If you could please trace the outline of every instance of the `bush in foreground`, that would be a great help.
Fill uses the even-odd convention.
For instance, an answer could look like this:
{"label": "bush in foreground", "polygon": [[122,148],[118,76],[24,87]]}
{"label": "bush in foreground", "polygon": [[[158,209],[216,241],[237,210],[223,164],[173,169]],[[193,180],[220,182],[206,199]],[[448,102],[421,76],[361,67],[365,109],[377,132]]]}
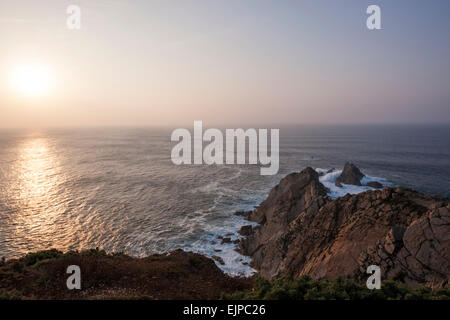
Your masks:
{"label": "bush in foreground", "polygon": [[450,300],[450,289],[446,288],[435,290],[426,287],[410,288],[399,282],[387,280],[382,282],[381,290],[368,290],[365,284],[360,284],[352,280],[347,280],[340,278],[332,280],[315,280],[308,276],[302,276],[296,280],[282,279],[277,279],[270,281],[261,278],[257,278],[254,288],[246,291],[239,291],[229,295],[224,294],[221,299],[232,300]]}
{"label": "bush in foreground", "polygon": [[[166,254],[156,254],[143,258],[130,257],[122,253],[108,253],[98,248],[83,251],[70,251],[66,253],[53,249],[30,253],[18,259],[0,260],[0,300],[29,299],[47,299],[51,300],[72,299],[92,300],[103,299],[159,299],[168,300],[179,299],[183,300],[192,299],[219,299],[223,291],[230,294],[238,290],[245,290],[251,288],[254,280],[245,278],[233,278],[223,273],[216,265],[213,260],[198,254],[176,250]],[[81,290],[68,290],[66,282],[69,276],[66,269],[72,265],[78,265],[81,270]]]}

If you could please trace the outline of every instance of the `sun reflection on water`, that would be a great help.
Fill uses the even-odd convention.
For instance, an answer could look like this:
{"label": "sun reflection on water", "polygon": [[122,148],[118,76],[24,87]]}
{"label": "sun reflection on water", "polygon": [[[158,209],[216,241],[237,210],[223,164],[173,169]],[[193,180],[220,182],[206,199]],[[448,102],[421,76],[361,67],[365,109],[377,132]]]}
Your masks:
{"label": "sun reflection on water", "polygon": [[36,203],[40,202],[51,190],[53,186],[53,182],[49,177],[55,170],[55,159],[49,155],[47,143],[45,139],[41,138],[37,138],[26,142],[19,157],[20,164],[19,177],[18,177],[21,184],[21,199]]}
{"label": "sun reflection on water", "polygon": [[[45,136],[38,135],[29,137],[20,145],[15,169],[17,176],[15,180],[17,185],[11,191],[15,193],[17,212],[13,217],[16,228],[15,235],[18,239],[22,239],[22,244],[33,249],[38,248],[58,247],[54,237],[58,230],[58,217],[64,212],[65,208],[64,202],[59,191],[59,187],[62,182],[61,177],[58,160],[54,147]],[[20,248],[25,251],[28,248]]]}

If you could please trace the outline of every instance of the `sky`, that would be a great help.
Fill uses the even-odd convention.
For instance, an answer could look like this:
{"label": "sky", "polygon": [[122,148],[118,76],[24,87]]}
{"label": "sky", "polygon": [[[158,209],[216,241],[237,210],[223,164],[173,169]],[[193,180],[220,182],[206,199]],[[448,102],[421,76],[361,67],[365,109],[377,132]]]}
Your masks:
{"label": "sky", "polygon": [[[194,120],[202,120],[206,126],[260,126],[288,124],[450,123],[450,1],[376,0],[313,0],[307,1],[281,0],[70,0],[0,0],[0,128],[21,127],[144,126],[192,127]],[[81,8],[81,30],[69,30],[66,25],[67,7],[73,3]],[[373,3],[381,8],[381,30],[368,30],[366,8]],[[39,94],[30,94],[21,89],[26,85],[45,89]],[[16,78],[17,70],[34,70]],[[45,76],[35,70],[45,70]]]}

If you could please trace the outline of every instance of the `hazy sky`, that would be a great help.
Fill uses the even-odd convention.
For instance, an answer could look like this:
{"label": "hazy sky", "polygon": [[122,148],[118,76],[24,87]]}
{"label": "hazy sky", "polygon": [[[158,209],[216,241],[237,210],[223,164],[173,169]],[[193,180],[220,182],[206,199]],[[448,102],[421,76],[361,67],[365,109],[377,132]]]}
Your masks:
{"label": "hazy sky", "polygon": [[[450,122],[450,1],[374,0],[314,0],[308,1],[270,0],[163,0],[159,1],[143,0],[33,0],[0,0],[0,127],[47,126],[106,126],[115,125],[192,126],[193,120],[203,120],[206,125],[246,125],[255,127],[265,124],[296,123],[385,123]],[[51,71],[49,90],[44,95],[32,97],[19,92],[11,80],[13,70],[28,65],[43,66]],[[366,9],[369,4],[378,4],[382,11],[382,30],[369,31],[366,27]],[[66,26],[68,4],[80,5],[82,30],[70,31]]]}

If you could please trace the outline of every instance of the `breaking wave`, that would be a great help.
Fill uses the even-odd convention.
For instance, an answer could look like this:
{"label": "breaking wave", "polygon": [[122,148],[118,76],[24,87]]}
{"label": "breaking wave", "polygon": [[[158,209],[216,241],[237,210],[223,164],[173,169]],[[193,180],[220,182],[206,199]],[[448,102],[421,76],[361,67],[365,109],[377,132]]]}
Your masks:
{"label": "breaking wave", "polygon": [[341,174],[343,170],[315,168],[320,175],[319,179],[322,184],[329,189],[328,195],[333,199],[344,196],[347,194],[356,194],[371,190],[376,190],[375,188],[365,185],[369,182],[378,182],[385,186],[392,186],[392,184],[383,178],[370,176],[366,175],[361,181],[362,186],[342,184],[342,188],[335,185],[336,180]]}

